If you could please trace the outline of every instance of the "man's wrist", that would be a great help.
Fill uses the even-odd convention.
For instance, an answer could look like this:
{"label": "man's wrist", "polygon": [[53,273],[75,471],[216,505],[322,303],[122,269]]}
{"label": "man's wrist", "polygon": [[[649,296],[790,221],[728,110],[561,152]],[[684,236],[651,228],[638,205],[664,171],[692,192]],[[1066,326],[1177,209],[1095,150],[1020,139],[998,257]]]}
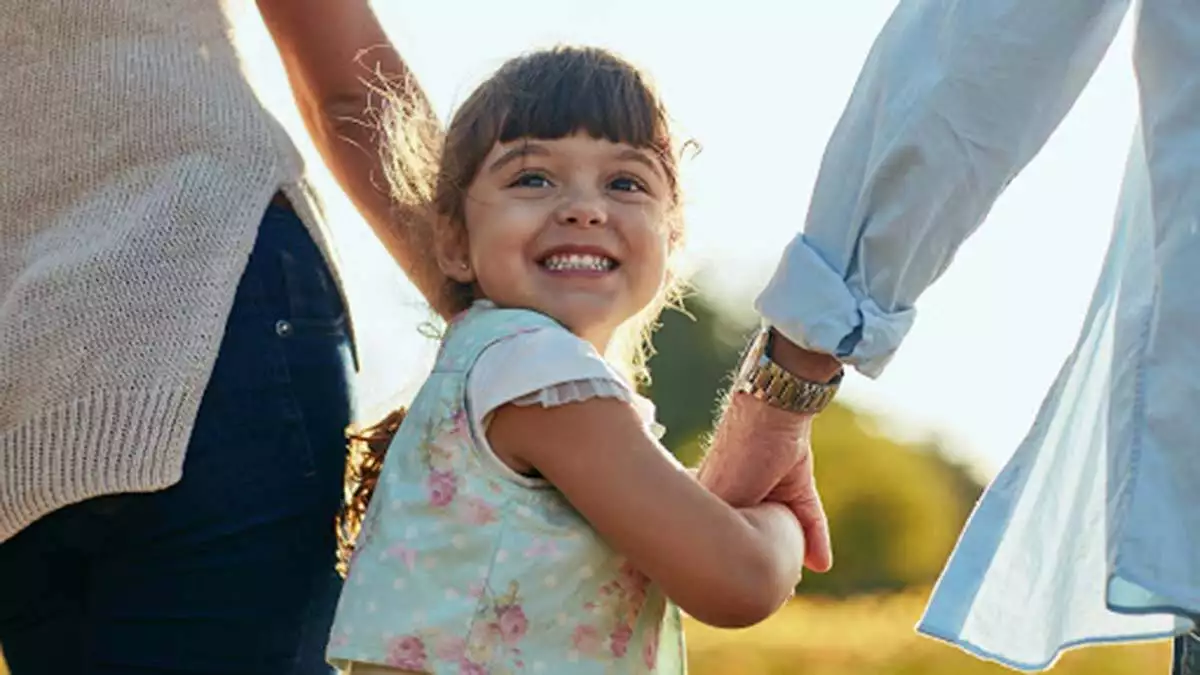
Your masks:
{"label": "man's wrist", "polygon": [[812,382],[827,384],[837,377],[843,370],[841,362],[834,356],[819,352],[810,351],[791,342],[780,332],[772,328],[771,350],[770,359],[794,376]]}
{"label": "man's wrist", "polygon": [[734,392],[730,398],[715,432],[711,446],[698,474],[699,481],[713,493],[735,506],[746,506],[759,503],[781,476],[807,452],[813,413],[799,414],[777,408],[749,394]]}
{"label": "man's wrist", "polygon": [[756,437],[789,439],[802,437],[810,427],[816,412],[797,413],[776,407],[750,394],[742,392],[732,392],[723,416],[736,420],[734,426]]}

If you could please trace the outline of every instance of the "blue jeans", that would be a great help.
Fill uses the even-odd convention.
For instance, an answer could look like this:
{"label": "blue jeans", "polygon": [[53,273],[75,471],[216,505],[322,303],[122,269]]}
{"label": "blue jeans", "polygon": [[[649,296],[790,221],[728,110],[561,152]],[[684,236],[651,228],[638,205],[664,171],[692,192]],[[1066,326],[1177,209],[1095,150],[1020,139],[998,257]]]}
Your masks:
{"label": "blue jeans", "polygon": [[110,495],[66,507],[40,520],[0,546],[0,640],[13,675],[149,675],[164,674],[329,675],[323,653],[340,583],[335,573],[334,517],[339,506],[345,452],[344,431],[351,418],[352,345],[344,305],[320,253],[292,211],[273,205],[264,217],[251,259],[239,286],[213,374],[205,392],[187,453],[181,482],[159,493]]}

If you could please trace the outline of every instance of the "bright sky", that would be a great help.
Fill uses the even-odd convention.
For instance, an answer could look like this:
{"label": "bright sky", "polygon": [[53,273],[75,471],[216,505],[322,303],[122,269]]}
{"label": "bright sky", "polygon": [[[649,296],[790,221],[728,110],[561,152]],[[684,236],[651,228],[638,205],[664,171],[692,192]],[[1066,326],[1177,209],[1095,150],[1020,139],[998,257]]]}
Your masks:
{"label": "bright sky", "polygon": [[[523,5],[474,0],[410,3],[376,0],[376,7],[390,34],[444,117],[487,75],[510,55],[564,41],[612,48],[647,69],[659,85],[681,132],[700,141],[705,151],[684,166],[691,259],[721,276],[720,284],[706,289],[745,310],[771,273],[781,249],[800,230],[823,150],[870,46],[896,2],[886,0],[786,3],[775,0],[744,0],[738,3],[697,3],[680,0],[611,0],[605,3],[557,2]],[[886,416],[904,433],[938,432],[990,473],[998,469],[1021,441],[1062,361],[1074,344],[1109,237],[1121,171],[1135,119],[1135,88],[1130,66],[1131,36],[1127,25],[1089,88],[1042,153],[1001,198],[983,229],[961,251],[954,266],[919,302],[917,323],[889,369],[878,381],[852,376],[844,387],[846,401]],[[319,175],[337,239],[365,358],[363,413],[372,417],[391,401],[411,394],[425,373],[433,348],[416,330],[424,315],[417,293],[400,277],[355,213],[324,176]],[[265,36],[254,25],[248,32],[268,102],[292,129],[300,130]]]}

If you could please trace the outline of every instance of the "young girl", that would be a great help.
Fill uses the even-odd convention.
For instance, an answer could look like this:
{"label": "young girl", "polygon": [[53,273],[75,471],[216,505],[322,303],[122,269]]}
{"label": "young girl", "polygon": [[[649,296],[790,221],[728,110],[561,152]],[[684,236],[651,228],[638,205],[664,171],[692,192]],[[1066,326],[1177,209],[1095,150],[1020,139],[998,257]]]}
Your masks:
{"label": "young girl", "polygon": [[[354,550],[328,653],[330,662],[352,674],[680,673],[685,671],[679,610],[715,626],[746,626],[766,618],[786,600],[799,578],[804,549],[800,527],[790,512],[776,503],[735,510],[711,494],[658,443],[652,405],[630,385],[642,364],[640,343],[671,293],[669,263],[682,235],[677,164],[665,110],[641,73],[607,51],[561,47],[511,60],[472,94],[449,125],[436,176],[436,261],[447,280],[446,295],[434,304],[460,312],[451,320],[434,367],[390,445]],[[418,171],[408,169],[404,191],[415,189]]]}

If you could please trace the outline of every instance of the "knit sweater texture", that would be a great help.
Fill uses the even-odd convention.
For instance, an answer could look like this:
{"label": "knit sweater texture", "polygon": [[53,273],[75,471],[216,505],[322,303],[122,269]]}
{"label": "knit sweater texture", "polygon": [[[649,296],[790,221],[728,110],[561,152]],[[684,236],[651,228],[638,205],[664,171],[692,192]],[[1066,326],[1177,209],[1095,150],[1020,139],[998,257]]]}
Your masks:
{"label": "knit sweater texture", "polygon": [[316,201],[303,177],[303,162],[281,125],[267,112],[249,84],[234,41],[233,18],[253,8],[243,0],[0,0],[0,543],[55,509],[100,495],[161,490],[179,481],[189,436],[219,348],[229,311],[263,214],[274,193],[284,191],[332,263]]}

